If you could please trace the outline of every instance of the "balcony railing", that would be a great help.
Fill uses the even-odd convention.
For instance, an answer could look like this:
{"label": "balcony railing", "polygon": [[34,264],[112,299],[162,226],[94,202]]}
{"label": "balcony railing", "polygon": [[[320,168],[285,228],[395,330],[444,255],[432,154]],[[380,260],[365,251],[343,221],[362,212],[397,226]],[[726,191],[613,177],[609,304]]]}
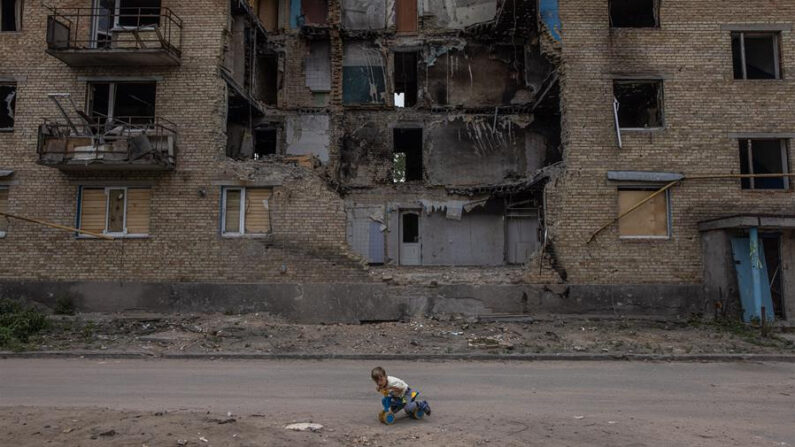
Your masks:
{"label": "balcony railing", "polygon": [[66,122],[46,119],[40,126],[38,144],[39,164],[66,170],[169,170],[175,167],[175,153],[176,125],[168,120],[156,117],[120,117],[110,120],[97,120],[80,124],[70,121]]}
{"label": "balcony railing", "polygon": [[148,7],[138,8],[118,8],[112,11],[104,8],[74,8],[52,9],[52,13],[48,16],[47,33],[47,52],[71,66],[122,65],[179,65],[181,56],[182,30],[182,20],[168,8]]}

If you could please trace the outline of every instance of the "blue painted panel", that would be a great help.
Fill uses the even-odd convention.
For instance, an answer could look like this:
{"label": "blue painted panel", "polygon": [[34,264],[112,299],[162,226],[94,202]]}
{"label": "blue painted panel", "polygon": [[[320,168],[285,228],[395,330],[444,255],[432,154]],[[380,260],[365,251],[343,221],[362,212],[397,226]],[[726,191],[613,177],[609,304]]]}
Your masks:
{"label": "blue painted panel", "polygon": [[369,259],[370,263],[383,264],[385,255],[384,250],[385,243],[384,234],[380,229],[381,225],[380,222],[370,221],[369,244]]}
{"label": "blue painted panel", "polygon": [[559,15],[559,7],[558,0],[540,0],[539,5],[539,13],[542,21],[545,25],[554,39],[559,42],[561,41],[561,23]]}
{"label": "blue painted panel", "polygon": [[[750,252],[750,242],[749,238],[732,238],[732,251],[736,269],[740,294],[741,302],[743,309],[743,320],[748,323],[754,318],[761,318],[761,316],[756,310],[754,298]],[[770,289],[768,281],[768,275],[763,246],[759,244],[759,253],[761,265],[760,275],[762,282],[762,301],[761,305],[765,307],[768,320],[774,320],[774,311]]]}
{"label": "blue painted panel", "polygon": [[303,25],[302,21],[303,23],[301,0],[291,0],[290,15],[290,24],[291,28],[298,28]]}
{"label": "blue painted panel", "polygon": [[383,94],[386,90],[385,85],[385,79],[383,67],[377,66],[343,66],[343,104],[361,104],[384,103]]}

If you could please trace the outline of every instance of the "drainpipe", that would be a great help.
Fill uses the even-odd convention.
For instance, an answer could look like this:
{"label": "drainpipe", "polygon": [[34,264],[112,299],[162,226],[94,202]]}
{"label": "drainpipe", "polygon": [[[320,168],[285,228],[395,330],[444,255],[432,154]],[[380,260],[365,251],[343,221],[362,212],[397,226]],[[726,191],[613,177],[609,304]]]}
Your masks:
{"label": "drainpipe", "polygon": [[761,263],[759,253],[759,248],[758,227],[753,227],[749,229],[750,254],[751,272],[752,276],[754,308],[752,315],[761,318],[762,296],[761,271]]}

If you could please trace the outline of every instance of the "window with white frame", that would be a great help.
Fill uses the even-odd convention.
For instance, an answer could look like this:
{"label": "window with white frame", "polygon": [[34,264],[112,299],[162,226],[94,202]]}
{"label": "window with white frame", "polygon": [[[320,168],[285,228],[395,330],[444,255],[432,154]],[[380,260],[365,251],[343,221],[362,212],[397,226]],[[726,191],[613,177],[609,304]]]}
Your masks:
{"label": "window with white frame", "polygon": [[[619,220],[618,224],[620,237],[630,239],[662,239],[669,238],[671,233],[670,195],[668,189],[665,192],[658,194]],[[618,210],[620,216],[653,194],[660,188],[653,186],[642,186],[640,187],[623,187],[618,190]]]}
{"label": "window with white frame", "polygon": [[271,233],[270,210],[269,201],[273,191],[269,188],[243,187],[223,187],[222,192],[222,207],[221,230],[223,236],[260,235]]}
{"label": "window with white frame", "polygon": [[779,32],[735,32],[731,33],[732,45],[734,79],[781,79],[780,54],[780,48],[779,44],[780,36]]}
{"label": "window with white frame", "polygon": [[80,191],[78,217],[78,228],[86,231],[118,237],[143,237],[148,235],[150,230],[150,215],[151,189],[138,187],[110,186],[108,187],[81,187]]}
{"label": "window with white frame", "polygon": [[739,143],[740,149],[740,160],[741,174],[752,175],[764,175],[764,177],[741,178],[741,189],[784,190],[789,189],[789,176],[775,177],[767,176],[773,174],[788,174],[787,139],[741,139]]}
{"label": "window with white frame", "polygon": [[[0,212],[4,213],[8,212],[9,195],[9,191],[8,187],[4,186],[0,186]],[[5,237],[8,230],[9,219],[5,216],[0,215],[0,238]]]}

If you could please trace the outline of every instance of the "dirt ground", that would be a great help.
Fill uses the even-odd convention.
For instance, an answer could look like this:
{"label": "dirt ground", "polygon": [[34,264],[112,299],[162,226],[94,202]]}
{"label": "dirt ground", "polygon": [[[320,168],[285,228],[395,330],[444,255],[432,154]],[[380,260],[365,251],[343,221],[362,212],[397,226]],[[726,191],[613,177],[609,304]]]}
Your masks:
{"label": "dirt ground", "polygon": [[776,327],[769,336],[762,336],[759,329],[737,323],[719,323],[702,320],[662,320],[645,318],[585,317],[555,315],[518,318],[525,321],[478,321],[472,318],[452,317],[444,321],[427,319],[407,322],[387,322],[356,325],[313,325],[291,324],[265,314],[228,315],[224,314],[80,314],[76,316],[51,316],[51,328],[31,339],[28,350],[104,350],[148,353],[152,354],[233,352],[250,353],[387,353],[582,353],[689,354],[712,353],[795,353],[795,334]]}

